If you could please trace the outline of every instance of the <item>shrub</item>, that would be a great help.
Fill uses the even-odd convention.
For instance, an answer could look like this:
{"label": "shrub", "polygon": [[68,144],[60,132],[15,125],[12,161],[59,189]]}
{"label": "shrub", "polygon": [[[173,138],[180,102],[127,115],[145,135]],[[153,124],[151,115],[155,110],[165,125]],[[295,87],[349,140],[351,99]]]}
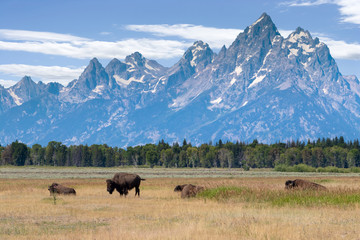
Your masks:
{"label": "shrub", "polygon": [[334,166],[330,166],[323,168],[321,167],[317,168],[317,172],[325,172],[340,173],[349,173],[350,171],[350,169],[339,168]]}
{"label": "shrub", "polygon": [[276,166],[275,167],[274,171],[285,172],[316,172],[316,170],[315,168],[304,164],[300,164],[293,166],[288,166],[284,164],[280,164]]}
{"label": "shrub", "polygon": [[360,167],[351,167],[350,170],[350,172],[355,173],[360,173]]}
{"label": "shrub", "polygon": [[284,164],[279,164],[275,166],[274,170],[276,171],[283,172],[287,172],[289,166],[288,166]]}
{"label": "shrub", "polygon": [[294,173],[295,172],[316,172],[316,169],[313,167],[303,164],[301,164],[293,166]]}

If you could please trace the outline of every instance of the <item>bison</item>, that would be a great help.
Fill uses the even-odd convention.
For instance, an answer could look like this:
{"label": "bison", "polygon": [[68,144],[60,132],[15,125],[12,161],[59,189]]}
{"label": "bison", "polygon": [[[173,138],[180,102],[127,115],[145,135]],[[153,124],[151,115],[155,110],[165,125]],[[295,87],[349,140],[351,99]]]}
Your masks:
{"label": "bison", "polygon": [[285,184],[285,189],[299,189],[308,190],[306,189],[315,190],[326,190],[327,188],[319,184],[305,180],[301,179],[295,179],[294,181],[290,180],[286,181]]}
{"label": "bison", "polygon": [[191,184],[186,184],[182,185],[179,185],[175,187],[174,191],[177,192],[181,191],[181,198],[186,198],[195,197],[197,193],[198,193],[204,190],[204,187],[200,186],[196,186]]}
{"label": "bison", "polygon": [[50,193],[50,195],[57,194],[72,195],[70,194],[76,195],[76,191],[72,188],[66,187],[62,185],[57,183],[54,183],[48,187],[48,189]]}
{"label": "bison", "polygon": [[140,191],[139,187],[141,182],[141,180],[145,180],[147,179],[142,179],[139,175],[127,173],[116,173],[112,179],[108,179],[106,180],[107,184],[107,190],[111,195],[113,192],[115,188],[120,194],[120,196],[124,195],[126,196],[127,195],[129,190],[133,189],[135,186],[135,197],[136,195],[140,196]]}

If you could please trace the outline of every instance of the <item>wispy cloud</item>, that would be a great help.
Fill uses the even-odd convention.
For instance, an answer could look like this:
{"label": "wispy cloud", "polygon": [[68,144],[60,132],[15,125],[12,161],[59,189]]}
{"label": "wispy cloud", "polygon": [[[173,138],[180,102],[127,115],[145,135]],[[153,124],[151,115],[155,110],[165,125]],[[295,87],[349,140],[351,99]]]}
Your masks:
{"label": "wispy cloud", "polygon": [[90,39],[75,36],[67,34],[62,34],[50,32],[29,31],[25,30],[0,29],[0,39],[9,40],[15,40],[34,41],[47,42],[45,41],[66,42],[87,41]]}
{"label": "wispy cloud", "polygon": [[[78,78],[83,71],[85,67],[76,68],[72,68],[55,66],[39,66],[35,65],[15,64],[4,64],[0,66],[0,72],[10,75],[15,76],[20,78],[26,75],[30,75],[32,77],[37,78],[41,80],[46,83],[51,81],[62,83],[60,84],[66,85],[70,81],[74,79]],[[0,84],[6,87],[10,86],[15,84],[16,82],[12,80],[1,80]]]}
{"label": "wispy cloud", "polygon": [[325,4],[334,4],[335,2],[335,0],[295,0],[297,1],[293,1],[283,2],[282,5],[287,5],[293,7],[298,7],[315,6]]}
{"label": "wispy cloud", "polygon": [[138,51],[148,58],[157,59],[168,59],[181,56],[186,48],[189,47],[190,42],[182,41],[144,38],[138,39],[127,39],[113,42],[107,41],[98,41],[65,34],[52,33],[46,32],[36,32],[18,30],[0,29],[0,50],[15,51],[21,51],[54,55],[63,56],[80,59],[87,59],[95,57],[106,59],[118,58],[123,59],[128,55],[136,51]]}
{"label": "wispy cloud", "polygon": [[338,6],[339,7],[339,11],[342,16],[341,21],[347,23],[360,24],[360,1],[358,0],[297,0],[295,1],[287,1],[282,3],[282,5],[287,5],[293,7],[307,7],[320,5],[327,4],[333,4]]}
{"label": "wispy cloud", "polygon": [[228,46],[234,41],[236,37],[242,30],[238,29],[228,29],[220,28],[206,27],[201,25],[183,24],[167,25],[169,24],[162,24],[158,25],[130,25],[124,26],[127,30],[150,33],[157,36],[163,37],[167,37],[172,36],[190,40],[194,41],[201,40],[209,44],[213,48],[220,48],[224,45]]}
{"label": "wispy cloud", "polygon": [[148,58],[159,59],[167,59],[181,56],[183,53],[185,48],[189,47],[189,43],[171,40],[157,40],[144,38],[142,39],[129,39],[115,42],[97,41],[67,42],[29,42],[31,41],[18,42],[0,41],[0,50],[33,52],[45,54],[63,56],[79,59],[87,59],[95,57],[106,59],[118,58],[123,59],[128,55],[136,51],[138,51]]}
{"label": "wispy cloud", "polygon": [[356,0],[336,0],[338,6],[339,4],[340,8],[340,13],[342,14],[343,18],[342,17],[343,22],[353,23],[356,24],[360,24],[360,1]]}

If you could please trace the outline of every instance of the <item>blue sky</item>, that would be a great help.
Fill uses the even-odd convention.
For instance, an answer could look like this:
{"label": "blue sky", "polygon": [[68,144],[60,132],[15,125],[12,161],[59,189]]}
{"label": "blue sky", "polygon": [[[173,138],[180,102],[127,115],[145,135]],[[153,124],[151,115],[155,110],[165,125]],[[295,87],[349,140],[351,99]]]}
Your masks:
{"label": "blue sky", "polygon": [[134,0],[130,1],[104,0],[1,0],[0,5],[0,84],[6,87],[13,85],[25,75],[31,76],[33,80],[47,82],[56,81],[65,85],[79,76],[85,67],[94,56],[105,66],[113,57],[121,60],[137,50],[147,58],[156,60],[165,66],[170,66],[180,59],[185,50],[196,40],[203,40],[216,52],[224,45],[229,46],[240,32],[259,18],[263,12],[269,14],[279,30],[284,37],[300,26],[327,44],[343,75],[356,75],[360,78],[360,0],[354,0],[254,0],[250,1],[236,0],[162,0],[158,1]]}

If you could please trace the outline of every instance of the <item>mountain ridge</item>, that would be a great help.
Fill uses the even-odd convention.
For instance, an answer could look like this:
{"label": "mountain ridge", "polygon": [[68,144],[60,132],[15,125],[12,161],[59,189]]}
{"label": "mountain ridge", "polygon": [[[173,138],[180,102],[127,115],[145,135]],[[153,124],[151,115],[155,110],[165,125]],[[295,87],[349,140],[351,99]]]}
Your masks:
{"label": "mountain ridge", "polygon": [[[167,68],[152,60],[147,59],[137,52],[126,57],[124,61],[113,59],[104,68],[96,58],[92,59],[80,77],[65,87],[59,84],[34,83],[28,76],[21,81],[26,83],[16,95],[10,94],[9,90],[0,87],[0,121],[4,121],[4,125],[0,128],[0,143],[18,139],[27,143],[45,143],[55,138],[67,144],[96,143],[105,143],[123,146],[144,144],[165,139],[169,141],[181,141],[185,138],[195,144],[218,139],[233,141],[250,141],[254,138],[267,143],[292,139],[304,140],[325,137],[343,136],[356,139],[360,133],[360,83],[356,76],[342,76],[327,46],[317,38],[313,39],[309,32],[299,27],[286,38],[280,35],[270,16],[264,13],[255,22],[240,33],[228,48],[224,46],[217,54],[212,51],[209,45],[199,40],[187,49],[180,60],[171,67]],[[19,89],[20,84],[11,89]],[[15,123],[11,123],[11,119],[16,119]]]}

